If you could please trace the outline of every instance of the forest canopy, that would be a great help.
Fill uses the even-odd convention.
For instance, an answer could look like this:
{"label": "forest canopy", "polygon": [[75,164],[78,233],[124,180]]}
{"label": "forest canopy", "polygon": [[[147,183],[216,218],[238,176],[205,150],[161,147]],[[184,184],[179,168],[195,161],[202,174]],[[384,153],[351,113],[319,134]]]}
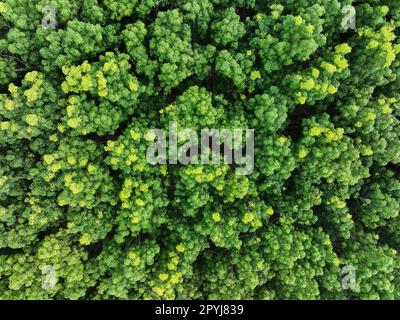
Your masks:
{"label": "forest canopy", "polygon": [[[103,0],[0,0],[0,299],[400,299],[400,138],[400,0]],[[232,164],[150,164],[145,155],[152,142],[147,132],[155,128],[167,129],[170,121],[178,122],[178,130],[211,128],[254,129],[254,170],[248,175],[238,175]]]}

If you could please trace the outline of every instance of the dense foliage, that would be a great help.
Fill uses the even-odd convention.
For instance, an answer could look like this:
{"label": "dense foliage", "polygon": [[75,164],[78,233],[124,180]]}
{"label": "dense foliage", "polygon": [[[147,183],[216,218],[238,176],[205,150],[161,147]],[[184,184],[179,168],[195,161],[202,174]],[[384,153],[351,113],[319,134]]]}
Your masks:
{"label": "dense foliage", "polygon": [[[400,2],[396,0],[103,0],[0,0],[0,299],[400,299]],[[146,151],[154,139],[147,133],[154,128],[167,128],[171,120],[179,123],[180,128],[255,128],[255,166],[251,175],[236,175],[234,164],[151,165],[146,159]],[[343,29],[344,5],[353,5],[356,11],[356,29]],[[343,286],[344,270],[349,266],[355,269],[354,286]],[[48,4],[56,9],[54,18],[45,10]],[[54,29],[45,23],[53,19]]]}

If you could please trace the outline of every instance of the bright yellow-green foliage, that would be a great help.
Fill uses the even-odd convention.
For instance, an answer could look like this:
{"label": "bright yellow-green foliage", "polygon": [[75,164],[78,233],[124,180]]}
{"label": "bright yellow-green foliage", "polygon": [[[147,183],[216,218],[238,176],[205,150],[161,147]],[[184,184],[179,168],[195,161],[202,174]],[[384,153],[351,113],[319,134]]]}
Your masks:
{"label": "bright yellow-green foliage", "polygon": [[[0,299],[400,299],[400,0],[341,1],[337,0],[50,0],[0,0]],[[174,120],[179,134],[187,127],[199,134],[202,129],[255,129],[254,169],[249,175],[236,175],[236,165],[223,163],[195,164],[150,163],[145,155],[159,137],[151,129],[167,129]],[[343,5],[353,5],[356,13],[356,29],[342,29]],[[57,9],[53,28],[48,28],[41,9],[50,4]],[[344,269],[352,267],[356,275],[351,287],[343,287]],[[237,150],[241,143],[225,141],[224,145]]]}

